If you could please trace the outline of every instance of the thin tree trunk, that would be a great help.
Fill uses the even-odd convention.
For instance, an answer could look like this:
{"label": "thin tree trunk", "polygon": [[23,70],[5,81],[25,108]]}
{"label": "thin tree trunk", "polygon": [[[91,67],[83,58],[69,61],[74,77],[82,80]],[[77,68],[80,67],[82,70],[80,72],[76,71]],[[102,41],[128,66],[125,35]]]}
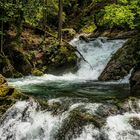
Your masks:
{"label": "thin tree trunk", "polygon": [[58,32],[58,37],[59,45],[61,45],[62,41],[62,20],[63,6],[63,0],[59,0],[59,10],[58,15],[59,19]]}
{"label": "thin tree trunk", "polygon": [[1,20],[1,21],[1,39],[0,52],[3,53],[3,38],[4,40],[3,35],[4,28],[3,25],[4,27],[3,20]]}
{"label": "thin tree trunk", "polygon": [[[48,2],[47,0],[44,0],[44,8],[43,15],[44,19],[42,20],[44,20],[43,22],[44,26],[43,24],[44,31],[46,31],[47,17],[47,14]],[[44,44],[45,42],[46,36],[46,32],[44,33],[43,42]]]}

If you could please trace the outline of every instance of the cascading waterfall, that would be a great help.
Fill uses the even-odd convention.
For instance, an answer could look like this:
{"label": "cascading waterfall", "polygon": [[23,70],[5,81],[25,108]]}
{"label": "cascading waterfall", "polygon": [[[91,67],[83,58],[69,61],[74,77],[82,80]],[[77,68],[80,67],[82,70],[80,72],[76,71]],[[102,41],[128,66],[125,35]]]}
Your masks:
{"label": "cascading waterfall", "polygon": [[[112,83],[111,82],[104,86],[99,86],[100,82],[94,81],[98,79],[98,77],[104,68],[111,57],[111,55],[117,51],[121,47],[125,41],[123,40],[108,40],[105,38],[99,38],[93,41],[87,43],[76,38],[70,42],[72,45],[77,46],[78,49],[87,61],[92,65],[93,69],[85,62],[81,61],[79,65],[79,70],[75,74],[69,73],[59,76],[49,75],[49,74],[39,77],[30,76],[22,78],[16,79],[9,79],[9,84],[13,85],[23,91],[28,92],[32,91],[33,96],[39,96],[43,100],[47,98],[46,104],[46,108],[41,109],[41,103],[31,98],[25,101],[19,101],[8,110],[3,116],[0,121],[0,140],[139,140],[140,136],[140,99],[128,99],[124,101],[120,106],[114,101],[116,92],[118,95],[121,90],[117,91],[107,86]],[[106,97],[109,93],[109,99],[102,102],[97,102],[93,100],[96,98],[101,98],[96,95],[102,95]],[[113,98],[110,97],[110,94],[113,94]],[[124,81],[127,82],[127,76]]]}
{"label": "cascading waterfall", "polygon": [[[72,45],[77,47],[77,48],[81,53],[84,57],[89,63],[88,65],[85,61],[81,61],[79,65],[79,69],[75,74],[69,73],[65,74],[61,76],[56,76],[48,74],[40,77],[30,76],[24,77],[26,78],[20,78],[15,80],[10,79],[9,82],[10,83],[17,86],[22,86],[32,84],[37,84],[47,82],[58,81],[64,81],[79,82],[83,82],[89,80],[97,80],[98,78],[98,77],[105,67],[111,56],[114,53],[124,44],[125,40],[111,40],[109,41],[105,38],[98,38],[95,40],[88,43],[77,38],[75,38],[70,42]],[[92,66],[93,70],[89,65],[90,64]]]}

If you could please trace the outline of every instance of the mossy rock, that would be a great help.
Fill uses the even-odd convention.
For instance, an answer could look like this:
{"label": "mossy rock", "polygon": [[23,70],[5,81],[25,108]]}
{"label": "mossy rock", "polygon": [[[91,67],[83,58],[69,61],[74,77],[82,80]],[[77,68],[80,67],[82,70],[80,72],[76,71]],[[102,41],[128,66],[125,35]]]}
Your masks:
{"label": "mossy rock", "polygon": [[108,63],[104,70],[99,77],[99,80],[104,81],[115,80],[119,80],[123,78],[128,75],[130,71],[134,66],[140,59],[140,36],[135,36],[134,38],[130,39],[124,44],[122,48],[121,48],[113,55],[111,59]]}
{"label": "mossy rock", "polygon": [[69,41],[73,38],[74,38],[75,34],[76,36],[76,31],[74,29],[70,28],[64,28],[66,29],[62,29],[62,32],[63,38]]}
{"label": "mossy rock", "polygon": [[72,50],[68,45],[67,47],[65,43],[64,45],[59,45],[53,46],[48,49],[44,55],[44,65],[47,65],[48,67],[47,72],[49,73],[56,74],[56,75],[65,73],[70,72],[75,72],[77,70],[77,66],[78,58],[74,50]]}
{"label": "mossy rock", "polygon": [[93,124],[93,127],[94,125],[96,129],[99,129],[104,125],[105,121],[103,121],[103,119],[98,116],[94,115],[92,115],[83,110],[84,111],[76,109],[72,111],[71,110],[69,117],[64,120],[61,128],[56,136],[57,139],[60,140],[64,140],[66,135],[69,139],[72,139],[74,136],[75,138],[79,137],[83,130],[83,127],[89,124]]}
{"label": "mossy rock", "polygon": [[31,71],[32,75],[37,76],[42,76],[43,74],[43,72],[36,68],[34,68],[33,70],[32,68],[32,73]]}
{"label": "mossy rock", "polygon": [[11,107],[15,102],[19,100],[28,99],[28,97],[19,92],[15,89],[10,87],[8,87],[8,85],[5,79],[1,74],[0,76],[0,118],[3,114],[4,113],[5,113],[9,107]]}

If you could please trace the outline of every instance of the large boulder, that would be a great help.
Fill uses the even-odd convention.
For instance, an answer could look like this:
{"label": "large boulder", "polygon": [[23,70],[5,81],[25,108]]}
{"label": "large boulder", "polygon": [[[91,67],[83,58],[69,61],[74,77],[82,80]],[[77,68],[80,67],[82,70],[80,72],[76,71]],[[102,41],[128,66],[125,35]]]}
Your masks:
{"label": "large boulder", "polygon": [[122,79],[124,77],[128,75],[130,71],[134,66],[140,59],[140,36],[135,36],[134,38],[130,39],[124,44],[122,48],[121,48],[113,55],[111,59],[108,63],[104,70],[99,77],[99,80],[103,81],[116,80]]}
{"label": "large boulder", "polygon": [[140,94],[140,63],[138,63],[134,68],[131,75],[130,79],[130,83],[131,93],[135,95],[138,94]]}

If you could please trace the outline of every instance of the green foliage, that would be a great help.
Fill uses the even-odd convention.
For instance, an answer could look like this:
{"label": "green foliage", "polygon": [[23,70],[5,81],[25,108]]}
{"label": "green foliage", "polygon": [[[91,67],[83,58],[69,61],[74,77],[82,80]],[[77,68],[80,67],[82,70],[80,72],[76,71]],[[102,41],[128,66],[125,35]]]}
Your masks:
{"label": "green foliage", "polygon": [[117,27],[117,26],[125,28],[129,28],[133,29],[138,27],[139,26],[137,21],[140,17],[140,1],[138,0],[131,0],[133,1],[125,0],[118,0],[117,4],[113,3],[115,4],[110,4],[106,6],[105,7],[105,8],[100,11],[99,14],[103,13],[102,14],[102,17],[99,19],[100,25],[105,25],[109,27],[110,28]]}
{"label": "green foliage", "polygon": [[108,24],[111,28],[115,26],[124,26],[124,28],[126,24],[127,25],[131,28],[134,28],[134,22],[133,22],[135,18],[135,13],[132,13],[132,12],[129,8],[128,6],[122,6],[114,4],[111,5],[107,6],[106,6],[104,10],[105,13],[101,22],[101,24]]}

